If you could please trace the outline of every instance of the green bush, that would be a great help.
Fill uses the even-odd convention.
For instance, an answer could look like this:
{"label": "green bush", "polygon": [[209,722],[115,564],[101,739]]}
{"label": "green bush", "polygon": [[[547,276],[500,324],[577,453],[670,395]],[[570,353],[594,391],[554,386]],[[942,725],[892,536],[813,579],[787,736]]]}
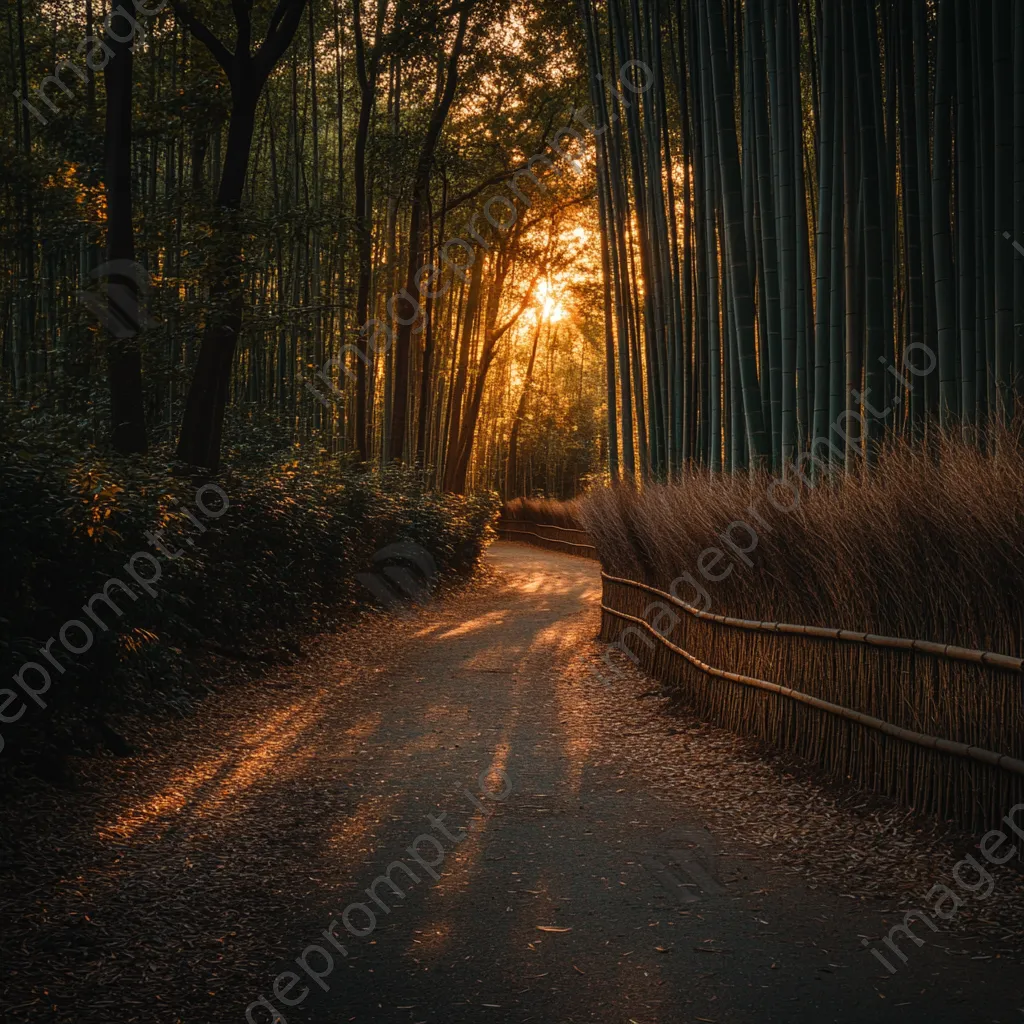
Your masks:
{"label": "green bush", "polygon": [[[197,686],[197,655],[210,650],[243,659],[295,648],[295,635],[321,629],[374,599],[356,577],[371,569],[374,553],[396,542],[413,542],[428,552],[441,579],[474,567],[498,508],[494,496],[462,497],[425,492],[413,471],[362,472],[259,436],[233,448],[225,471],[215,480],[176,475],[170,450],[158,448],[145,457],[121,457],[40,437],[39,426],[6,420],[0,424],[0,544],[7,555],[0,601],[0,651],[15,676],[27,661],[46,669],[52,684],[17,722],[0,726],[8,747],[68,734],[74,723],[101,720],[112,711],[138,711],[178,702]],[[94,641],[80,656],[69,653],[59,633],[73,619],[90,629]],[[82,607],[113,578],[130,587],[132,599],[118,583],[107,588],[116,609],[99,599],[92,606],[98,621]],[[71,645],[85,647],[85,633],[75,625],[65,634]],[[27,674],[30,686],[43,689],[42,675],[33,668]],[[40,652],[51,636],[58,639],[48,647],[63,672]],[[160,571],[148,594],[140,581],[154,576]],[[196,503],[199,488],[209,517]],[[226,510],[216,488],[228,497]]]}

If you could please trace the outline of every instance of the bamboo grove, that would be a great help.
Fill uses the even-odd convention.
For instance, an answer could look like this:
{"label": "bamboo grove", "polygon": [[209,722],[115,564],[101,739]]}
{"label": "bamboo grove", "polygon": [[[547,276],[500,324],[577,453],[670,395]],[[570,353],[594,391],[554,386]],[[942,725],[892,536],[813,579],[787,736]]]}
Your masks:
{"label": "bamboo grove", "polygon": [[692,464],[727,471],[770,466],[775,470],[813,454],[816,465],[850,469],[873,460],[886,440],[926,438],[942,431],[989,448],[1024,396],[1024,2],[999,0],[579,0],[596,121],[598,190],[605,251],[611,473],[673,479]]}
{"label": "bamboo grove", "polygon": [[[281,0],[274,6],[150,1],[133,16],[112,14],[99,4],[49,0],[36,10],[11,0],[1,29],[8,61],[3,135],[2,250],[4,402],[70,420],[78,434],[132,453],[170,442],[186,464],[216,467],[227,431],[269,422],[297,439],[355,461],[384,464],[396,459],[422,468],[430,485],[456,491],[482,487],[520,494],[543,488],[570,496],[605,460],[600,304],[589,263],[598,233],[587,181],[555,176],[538,187],[530,178],[513,227],[499,231],[480,212],[574,109],[573,91],[585,86],[572,47],[575,13],[555,4],[386,0]],[[453,238],[468,239],[471,251],[442,264],[440,251]],[[419,273],[430,263],[445,267],[436,284]]]}
{"label": "bamboo grove", "polygon": [[[571,494],[588,478],[678,479],[688,466],[728,471],[788,465],[808,456],[851,471],[893,439],[933,439],[945,432],[989,451],[1024,396],[1024,0],[505,0],[277,0],[276,6],[138,0],[133,14],[86,0],[46,0],[34,9],[12,0],[0,27],[6,59],[0,276],[4,405],[52,415],[125,453],[171,442],[185,464],[217,466],[225,431],[269,421],[296,439],[358,462],[419,466],[432,487]],[[558,132],[577,135],[575,174],[555,166]]]}

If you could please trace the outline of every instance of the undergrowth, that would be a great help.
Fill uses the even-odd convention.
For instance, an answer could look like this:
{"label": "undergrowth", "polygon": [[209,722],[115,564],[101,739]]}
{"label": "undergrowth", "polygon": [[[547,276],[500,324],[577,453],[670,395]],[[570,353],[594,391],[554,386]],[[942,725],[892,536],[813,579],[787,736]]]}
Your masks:
{"label": "undergrowth", "polygon": [[[493,496],[460,497],[424,491],[415,473],[398,470],[364,472],[251,431],[235,436],[224,472],[213,481],[227,497],[227,509],[213,487],[202,492],[209,518],[196,508],[197,489],[210,479],[179,474],[170,447],[154,447],[147,456],[121,457],[69,442],[67,434],[40,432],[39,421],[5,419],[0,425],[0,544],[6,555],[0,599],[0,649],[10,679],[27,662],[38,663],[53,678],[40,706],[33,700],[16,723],[1,726],[8,750],[74,746],[84,723],[105,723],[107,714],[174,706],[202,685],[203,656],[210,651],[240,660],[272,660],[281,650],[297,650],[297,635],[326,628],[355,609],[375,604],[375,596],[357,577],[373,568],[373,554],[399,541],[420,545],[429,557],[413,564],[413,571],[443,578],[474,567],[498,507]],[[60,630],[76,619],[94,636],[89,649],[78,657],[63,647]],[[92,605],[103,627],[82,607],[114,577],[131,587],[133,598],[116,586],[108,591],[121,614],[102,601]],[[149,594],[124,567],[137,551],[135,570],[145,578],[161,571]],[[85,646],[84,633],[75,625],[65,634],[73,646]],[[50,648],[62,672],[40,652],[50,637],[58,638]],[[41,674],[30,669],[31,685],[41,687]],[[156,556],[155,538],[172,557]],[[5,723],[18,712],[12,703]]]}

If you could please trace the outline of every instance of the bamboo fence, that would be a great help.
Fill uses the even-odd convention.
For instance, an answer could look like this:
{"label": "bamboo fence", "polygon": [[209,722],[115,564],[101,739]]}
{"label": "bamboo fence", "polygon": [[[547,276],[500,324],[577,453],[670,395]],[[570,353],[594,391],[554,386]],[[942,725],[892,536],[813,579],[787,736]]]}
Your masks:
{"label": "bamboo fence", "polygon": [[597,552],[589,536],[585,531],[560,527],[528,521],[501,520],[496,528],[501,540],[519,541],[551,550],[596,560]]}
{"label": "bamboo fence", "polygon": [[[653,586],[603,573],[601,639],[626,651],[649,674],[671,685],[683,702],[704,719],[798,755],[838,778],[896,799],[920,812],[954,820],[972,831],[995,826],[1012,807],[1024,803],[1024,660],[1001,654],[918,640],[793,624],[739,619],[703,611]],[[499,529],[502,537],[596,558],[596,550],[585,532],[532,523],[503,521]]]}

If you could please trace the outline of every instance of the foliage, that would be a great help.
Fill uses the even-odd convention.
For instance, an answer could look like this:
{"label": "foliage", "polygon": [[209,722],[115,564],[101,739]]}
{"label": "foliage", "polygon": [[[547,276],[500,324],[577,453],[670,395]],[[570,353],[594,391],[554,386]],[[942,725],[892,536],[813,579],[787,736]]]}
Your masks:
{"label": "foliage", "polygon": [[[386,306],[405,280],[413,177],[435,99],[438,68],[451,50],[456,5],[443,0],[412,4],[387,0],[379,70],[369,98],[368,123],[361,128],[353,4],[307,5],[302,26],[260,98],[240,218],[245,311],[232,367],[231,408],[278,421],[293,438],[348,452],[356,448],[358,319],[392,320]],[[90,273],[104,262],[108,175],[104,164],[107,82],[102,72],[83,79],[65,68],[64,89],[48,84],[53,111],[36,94],[59,60],[83,61],[75,48],[88,31],[85,8],[58,7],[46,18],[29,7],[0,26],[3,44],[16,58],[1,105],[8,125],[20,123],[16,90],[24,73],[31,101],[42,114],[0,141],[0,165],[11,186],[0,199],[0,304],[6,324],[0,343],[0,401],[81,418],[98,444],[109,435],[108,337],[77,294],[103,294],[108,278]],[[214,198],[227,163],[232,90],[214,58],[169,6],[146,22],[146,42],[133,52],[131,187],[135,256],[150,280],[144,302],[151,322],[136,340],[142,356],[141,384],[148,437],[177,439],[205,328],[228,305],[210,289],[219,262],[230,249],[218,235]],[[431,163],[428,259],[440,265],[439,246],[476,226],[486,239],[477,250],[498,325],[516,311],[555,207],[586,192],[590,183],[554,174],[519,207],[525,235],[512,249],[507,289],[494,277],[493,252],[500,240],[482,212],[489,198],[509,195],[508,178],[577,107],[581,92],[571,37],[575,14],[563,4],[473,0],[469,43],[460,61],[458,90]],[[449,269],[431,313],[431,330],[418,323],[413,339],[434,344],[425,388],[419,387],[423,364],[418,348],[413,357],[407,462],[445,467],[452,408],[462,412],[462,434],[481,437],[471,453],[467,486],[483,489],[500,486],[504,447],[488,444],[519,397],[498,374],[523,346],[524,331],[515,326],[500,340],[495,368],[488,374],[470,336],[458,331],[468,291]],[[383,444],[395,389],[395,353],[370,350],[366,382],[368,459],[388,461]],[[355,152],[360,138],[366,147],[366,189],[373,233],[370,307],[357,317],[360,265]],[[603,444],[578,452],[546,454],[542,475],[571,481],[601,458]],[[200,2],[192,12],[230,45],[234,33],[232,9]],[[264,31],[275,4],[260,0],[251,10],[256,38]],[[478,373],[483,377],[485,422],[477,422],[469,403]],[[362,21],[368,49],[374,45],[377,4],[363,3]],[[557,367],[548,375],[559,399],[576,385]],[[451,370],[466,344],[468,373],[457,382]],[[424,454],[418,458],[418,412],[425,405]],[[580,409],[582,431],[590,430],[589,409]],[[483,325],[488,302],[476,314]]]}
{"label": "foliage", "polygon": [[[370,595],[356,579],[381,547],[403,540],[424,546],[443,577],[468,570],[476,563],[497,503],[490,494],[467,498],[426,493],[412,471],[360,472],[251,428],[234,439],[231,471],[216,481],[230,499],[226,512],[212,490],[204,494],[204,505],[216,518],[207,519],[196,507],[196,490],[207,480],[177,475],[166,446],[143,458],[115,457],[92,447],[70,447],[60,435],[66,423],[6,417],[0,432],[0,481],[5,497],[0,514],[0,543],[8,553],[5,585],[0,595],[0,651],[13,670],[26,661],[45,662],[38,649],[70,619],[91,624],[96,643],[79,658],[66,653],[58,640],[52,650],[67,671],[54,677],[45,713],[33,707],[22,721],[32,730],[52,730],[56,715],[70,720],[178,700],[200,672],[199,655],[212,650],[248,660],[271,648],[295,647],[294,634],[327,627],[340,616],[370,603]],[[133,584],[124,564],[137,551],[155,552],[145,535],[154,529],[174,558],[160,558],[162,574],[149,597],[136,585],[137,601],[110,591],[124,615],[119,619],[102,603],[95,609],[109,628],[104,632],[83,614],[83,606],[112,576]],[[81,645],[81,633],[71,633],[72,642]],[[202,533],[188,513],[206,528]]]}

